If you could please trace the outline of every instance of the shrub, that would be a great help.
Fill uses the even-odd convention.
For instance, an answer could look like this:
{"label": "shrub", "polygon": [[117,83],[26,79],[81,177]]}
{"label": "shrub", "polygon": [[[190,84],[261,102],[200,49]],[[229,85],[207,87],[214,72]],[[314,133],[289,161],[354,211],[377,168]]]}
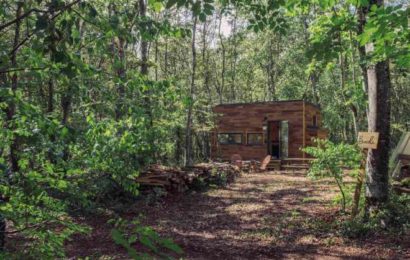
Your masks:
{"label": "shrub", "polygon": [[315,139],[316,147],[304,147],[303,151],[311,155],[315,158],[312,163],[308,173],[308,176],[314,179],[320,178],[333,177],[338,187],[342,197],[341,202],[342,212],[344,212],[346,207],[346,200],[345,185],[343,181],[344,168],[352,169],[352,174],[356,175],[360,166],[361,155],[357,147],[355,146],[343,143],[335,144],[328,140]]}
{"label": "shrub", "polygon": [[408,236],[410,232],[410,221],[408,217],[410,214],[410,195],[406,194],[400,196],[394,193],[390,193],[390,200],[376,213],[370,216],[368,220],[365,221],[361,218],[357,218],[346,221],[341,224],[341,234],[349,238],[360,238],[371,235],[373,233],[388,233],[400,236]]}
{"label": "shrub", "polygon": [[[133,259],[151,259],[157,257],[161,259],[170,259],[170,253],[178,254],[179,255],[183,253],[182,249],[170,239],[163,238],[150,227],[141,225],[140,221],[136,219],[129,221],[119,218],[118,219],[109,221],[114,224],[111,234],[115,243],[126,249],[129,256]],[[143,246],[145,252],[138,252],[134,247],[136,243],[138,243]]]}

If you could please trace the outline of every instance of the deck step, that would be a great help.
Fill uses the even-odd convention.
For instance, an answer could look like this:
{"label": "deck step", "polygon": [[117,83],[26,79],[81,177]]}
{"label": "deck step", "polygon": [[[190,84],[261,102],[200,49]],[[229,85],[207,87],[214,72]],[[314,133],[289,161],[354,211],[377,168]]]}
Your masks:
{"label": "deck step", "polygon": [[310,168],[308,164],[289,164],[287,165],[282,165],[281,168],[284,169],[308,169]]}
{"label": "deck step", "polygon": [[268,164],[266,168],[269,170],[280,170],[281,168],[281,160],[273,159],[274,160],[270,160],[270,162]]}

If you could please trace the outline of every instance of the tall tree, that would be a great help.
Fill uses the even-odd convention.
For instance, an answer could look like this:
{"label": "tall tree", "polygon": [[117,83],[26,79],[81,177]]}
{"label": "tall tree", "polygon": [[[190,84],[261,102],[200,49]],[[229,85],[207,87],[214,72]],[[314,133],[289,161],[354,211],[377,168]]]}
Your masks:
{"label": "tall tree", "polygon": [[185,150],[186,156],[185,164],[189,166],[193,164],[193,155],[192,138],[193,116],[193,112],[195,93],[195,85],[196,67],[197,63],[196,58],[196,34],[197,20],[197,16],[193,15],[192,35],[191,50],[192,52],[191,79],[189,92],[188,109],[187,113],[186,130]]}
{"label": "tall tree", "polygon": [[[384,202],[388,199],[388,187],[389,179],[388,170],[390,139],[390,91],[391,85],[389,64],[388,60],[382,60],[367,66],[368,103],[369,108],[368,119],[368,131],[373,132],[379,132],[379,145],[377,149],[368,151],[366,176],[367,174],[366,187],[366,206],[367,210],[377,209]],[[360,11],[363,15],[359,21],[360,25],[365,27],[367,22],[366,17],[369,13],[371,7],[374,5],[378,7],[383,7],[383,0],[372,0],[366,5],[361,7]],[[370,56],[374,50],[374,43],[371,42],[366,44],[366,54]]]}

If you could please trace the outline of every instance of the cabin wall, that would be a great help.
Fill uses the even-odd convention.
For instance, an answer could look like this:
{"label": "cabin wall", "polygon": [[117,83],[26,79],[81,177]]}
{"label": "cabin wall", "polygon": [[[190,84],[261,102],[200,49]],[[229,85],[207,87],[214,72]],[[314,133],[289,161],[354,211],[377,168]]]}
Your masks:
{"label": "cabin wall", "polygon": [[[319,108],[309,104],[305,104],[305,119],[306,125],[305,142],[305,146],[313,146],[314,144],[313,139],[318,138],[322,138],[322,139],[327,137],[327,132],[322,129],[321,130],[322,120]],[[316,120],[313,118],[316,117]]]}
{"label": "cabin wall", "polygon": [[[225,160],[229,160],[232,154],[237,154],[241,155],[242,159],[247,160],[253,159],[260,160],[267,155],[267,144],[265,143],[258,145],[251,145],[247,144],[247,133],[262,133],[266,135],[263,130],[263,125],[268,121],[289,121],[289,148],[288,157],[293,158],[300,158],[304,155],[300,150],[303,144],[303,102],[297,101],[293,102],[261,103],[237,105],[221,105],[214,108],[216,115],[216,128],[212,135],[211,146],[211,157]],[[219,144],[217,138],[217,133],[242,133],[243,137],[242,144]]]}

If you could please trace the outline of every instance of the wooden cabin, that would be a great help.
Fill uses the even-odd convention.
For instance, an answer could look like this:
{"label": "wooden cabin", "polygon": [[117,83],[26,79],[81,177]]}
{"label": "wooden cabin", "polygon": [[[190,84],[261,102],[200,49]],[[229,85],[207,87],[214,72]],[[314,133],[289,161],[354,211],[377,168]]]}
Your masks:
{"label": "wooden cabin", "polygon": [[282,101],[234,104],[224,104],[215,106],[213,110],[215,114],[215,128],[212,133],[211,142],[211,156],[213,159],[230,160],[232,155],[237,154],[244,160],[260,160],[269,155],[274,159],[303,158],[303,159],[309,156],[302,152],[301,148],[313,145],[312,138],[326,138],[328,132],[322,128],[322,117],[318,106],[302,100],[293,100],[289,101]]}

